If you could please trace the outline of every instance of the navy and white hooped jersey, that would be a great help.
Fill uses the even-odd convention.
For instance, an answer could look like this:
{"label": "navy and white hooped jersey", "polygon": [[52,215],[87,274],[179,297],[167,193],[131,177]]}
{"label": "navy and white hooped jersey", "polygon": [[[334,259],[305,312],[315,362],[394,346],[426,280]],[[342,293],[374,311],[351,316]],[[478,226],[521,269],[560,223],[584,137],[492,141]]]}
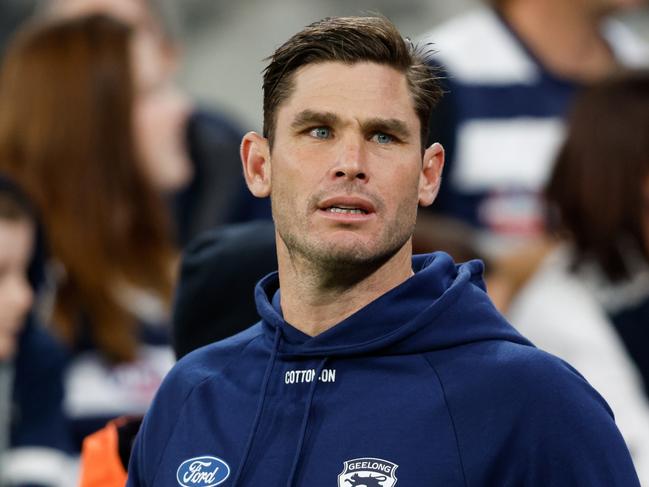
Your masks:
{"label": "navy and white hooped jersey", "polygon": [[[435,53],[434,61],[443,71],[446,93],[437,111],[433,113],[431,140],[443,142],[447,153],[444,181],[433,209],[459,218],[496,235],[533,236],[543,230],[543,209],[538,194],[545,183],[564,135],[564,117],[580,85],[551,73],[527,47],[504,18],[491,8],[482,7],[447,22],[422,36],[422,43],[430,43]],[[611,20],[604,23],[602,32],[620,64],[630,67],[649,66],[649,48],[619,22]]]}

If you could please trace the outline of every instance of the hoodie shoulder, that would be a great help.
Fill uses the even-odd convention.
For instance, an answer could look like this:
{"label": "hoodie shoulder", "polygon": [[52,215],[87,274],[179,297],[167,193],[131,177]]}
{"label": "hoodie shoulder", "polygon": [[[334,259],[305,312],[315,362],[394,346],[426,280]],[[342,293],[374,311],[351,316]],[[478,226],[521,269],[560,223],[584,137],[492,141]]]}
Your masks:
{"label": "hoodie shoulder", "polygon": [[163,381],[148,412],[145,417],[135,443],[129,464],[129,476],[127,487],[151,485],[161,458],[164,454],[165,448],[177,424],[178,415],[193,391],[206,381],[217,379],[222,372],[243,353],[248,346],[263,336],[261,324],[257,324],[238,334],[221,341],[199,348],[178,361]]}
{"label": "hoodie shoulder", "polygon": [[160,387],[152,405],[151,410],[156,409],[156,403],[164,401],[165,409],[169,409],[170,399],[177,404],[178,408],[182,407],[182,403],[191,394],[192,390],[204,381],[214,379],[233,361],[237,359],[250,343],[262,337],[263,333],[259,323],[243,331],[226,339],[198,348],[178,361],[167,375]]}
{"label": "hoodie shoulder", "polygon": [[611,410],[603,399],[576,370],[563,361],[532,346],[496,340],[462,346],[462,352],[427,353],[427,359],[436,372],[444,390],[449,413],[455,425],[459,450],[470,485],[492,484],[537,486],[548,485],[599,486],[634,486],[639,484],[625,444],[615,424]]}
{"label": "hoodie shoulder", "polygon": [[[196,349],[180,359],[172,369],[165,380],[173,381],[178,379],[181,384],[196,384],[218,373],[221,368],[229,363],[232,359],[236,358],[249,343],[259,338],[264,334],[260,322],[243,331],[227,338]],[[176,375],[181,376],[176,379]]]}

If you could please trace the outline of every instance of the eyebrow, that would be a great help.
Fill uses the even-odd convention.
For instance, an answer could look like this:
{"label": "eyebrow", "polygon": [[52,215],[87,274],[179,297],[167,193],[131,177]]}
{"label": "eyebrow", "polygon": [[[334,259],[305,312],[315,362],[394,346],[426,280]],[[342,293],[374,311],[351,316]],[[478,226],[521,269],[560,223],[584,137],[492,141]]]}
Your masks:
{"label": "eyebrow", "polygon": [[[368,133],[385,132],[396,136],[402,139],[408,139],[411,135],[411,130],[407,127],[406,123],[399,119],[393,118],[386,119],[377,117],[361,121],[361,127],[364,133]],[[307,109],[297,114],[291,124],[291,129],[298,130],[306,126],[315,125],[320,125],[333,126],[338,124],[342,121],[339,116],[332,112],[318,112]]]}
{"label": "eyebrow", "polygon": [[313,124],[332,126],[337,124],[340,122],[340,118],[335,114],[331,112],[318,112],[307,109],[297,114],[291,124],[291,129],[299,129]]}

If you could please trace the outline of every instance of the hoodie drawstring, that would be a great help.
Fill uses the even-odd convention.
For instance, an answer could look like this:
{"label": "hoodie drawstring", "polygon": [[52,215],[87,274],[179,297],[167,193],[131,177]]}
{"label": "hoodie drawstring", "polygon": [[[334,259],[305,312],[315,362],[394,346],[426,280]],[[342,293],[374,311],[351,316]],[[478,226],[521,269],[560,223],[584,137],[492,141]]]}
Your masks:
{"label": "hoodie drawstring", "polygon": [[256,434],[264,407],[268,386],[270,381],[271,373],[277,357],[281,335],[281,330],[277,327],[275,334],[273,347],[265,373],[262,384],[262,390],[252,427],[247,440],[243,455],[232,484],[235,487],[237,486],[241,477],[248,457],[252,448],[253,440]]}
{"label": "hoodie drawstring", "polygon": [[324,357],[316,369],[313,381],[310,386],[308,397],[306,403],[302,422],[300,430],[300,434],[294,459],[290,473],[289,479],[287,483],[287,487],[293,487],[301,455],[303,445],[306,434],[310,412],[316,388],[321,374],[328,360],[328,357]]}

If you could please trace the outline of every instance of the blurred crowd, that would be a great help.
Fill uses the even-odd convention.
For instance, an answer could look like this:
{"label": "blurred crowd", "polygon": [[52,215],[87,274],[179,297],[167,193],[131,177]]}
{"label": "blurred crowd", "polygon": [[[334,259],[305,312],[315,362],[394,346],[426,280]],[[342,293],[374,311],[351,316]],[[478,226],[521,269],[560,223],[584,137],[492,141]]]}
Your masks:
{"label": "blurred crowd", "polygon": [[[253,198],[244,187],[238,148],[245,128],[237,121],[192,99],[175,81],[182,51],[155,0],[46,0],[2,45],[0,72],[0,486],[123,485],[131,442],[160,382],[175,360],[203,345],[238,332],[257,321],[252,289],[256,281],[276,268],[270,201]],[[642,483],[649,483],[649,352],[649,247],[649,47],[636,33],[612,18],[615,13],[648,7],[647,0],[485,0],[470,11],[419,34],[419,43],[432,46],[431,64],[442,79],[446,93],[430,120],[430,142],[441,142],[447,152],[442,188],[433,207],[420,212],[413,244],[416,252],[446,251],[458,261],[484,259],[489,293],[495,304],[526,337],[573,366],[607,399],[631,452]]]}

